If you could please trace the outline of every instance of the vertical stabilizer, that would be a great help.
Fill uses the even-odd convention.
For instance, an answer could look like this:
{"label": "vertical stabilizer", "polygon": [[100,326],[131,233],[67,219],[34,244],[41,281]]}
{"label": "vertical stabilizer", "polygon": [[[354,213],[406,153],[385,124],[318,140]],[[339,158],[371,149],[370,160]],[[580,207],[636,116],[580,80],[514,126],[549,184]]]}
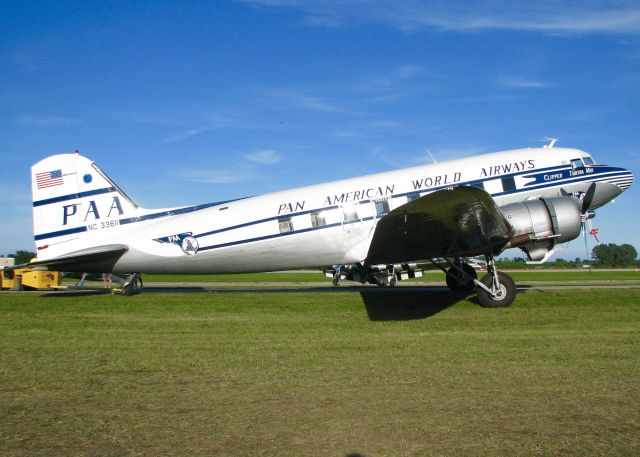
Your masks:
{"label": "vertical stabilizer", "polygon": [[77,153],[49,156],[31,167],[34,233],[38,259],[44,260],[96,245],[113,236],[114,230],[122,219],[136,215],[140,211],[137,205],[107,176],[91,161]]}

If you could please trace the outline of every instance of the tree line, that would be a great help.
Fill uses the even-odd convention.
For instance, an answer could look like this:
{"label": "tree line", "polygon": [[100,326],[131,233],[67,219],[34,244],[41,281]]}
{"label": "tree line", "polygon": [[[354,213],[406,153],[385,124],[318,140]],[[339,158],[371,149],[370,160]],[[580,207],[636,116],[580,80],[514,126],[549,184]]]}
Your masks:
{"label": "tree line", "polygon": [[0,257],[14,258],[15,265],[31,262],[29,261],[36,257],[36,253],[32,251],[26,250],[17,250],[15,253],[6,255],[0,255]]}
{"label": "tree line", "polygon": [[592,251],[592,257],[594,260],[595,265],[611,267],[626,267],[637,266],[638,262],[637,258],[638,254],[635,248],[629,244],[625,244],[619,245],[611,243],[601,244],[594,247]]}
{"label": "tree line", "polygon": [[[640,266],[640,261],[636,250],[631,244],[624,244],[620,245],[612,243],[596,245],[592,250],[590,259],[584,259],[577,257],[571,261],[560,257],[545,262],[544,266],[554,268],[580,268],[585,265],[590,261],[593,266],[608,268],[614,268],[635,267]],[[497,261],[498,266],[502,268],[526,268],[526,259],[523,257],[514,257],[512,258],[502,258]]]}

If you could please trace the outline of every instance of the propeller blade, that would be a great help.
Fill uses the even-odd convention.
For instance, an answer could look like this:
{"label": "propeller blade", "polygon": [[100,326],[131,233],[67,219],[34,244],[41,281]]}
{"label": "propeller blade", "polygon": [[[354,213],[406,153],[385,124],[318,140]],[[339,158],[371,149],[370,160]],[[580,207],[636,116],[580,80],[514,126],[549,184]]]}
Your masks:
{"label": "propeller blade", "polygon": [[560,188],[560,192],[561,196],[566,197],[571,195],[571,194],[567,192],[564,188]]}
{"label": "propeller blade", "polygon": [[596,184],[595,183],[591,183],[586,192],[582,201],[582,207],[581,209],[582,213],[586,213],[589,209],[592,203],[594,195],[595,195],[596,188]]}
{"label": "propeller blade", "polygon": [[582,231],[584,239],[585,250],[587,262],[589,266],[589,272],[591,273],[592,269],[591,260],[591,256],[589,252],[587,237],[586,222],[584,219],[582,222]]}

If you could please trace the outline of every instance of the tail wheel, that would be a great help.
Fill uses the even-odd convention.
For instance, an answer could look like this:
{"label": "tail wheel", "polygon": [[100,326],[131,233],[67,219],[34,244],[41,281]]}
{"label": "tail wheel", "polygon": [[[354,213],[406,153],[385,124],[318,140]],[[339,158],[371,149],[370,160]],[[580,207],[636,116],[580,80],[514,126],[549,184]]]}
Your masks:
{"label": "tail wheel", "polygon": [[453,291],[464,291],[469,292],[473,290],[475,286],[474,280],[477,279],[477,272],[468,264],[462,262],[461,267],[465,274],[461,272],[454,267],[451,267],[446,274],[446,283],[449,289]]}
{"label": "tail wheel", "polygon": [[127,283],[123,286],[122,291],[122,295],[125,296],[129,296],[133,295],[134,289],[134,284],[132,283]]}
{"label": "tail wheel", "polygon": [[514,282],[511,277],[504,273],[497,272],[498,282],[497,287],[494,287],[493,281],[493,277],[490,273],[486,275],[479,281],[492,291],[491,294],[479,286],[477,289],[477,296],[482,307],[507,307],[511,305],[515,298],[516,294],[516,287]]}

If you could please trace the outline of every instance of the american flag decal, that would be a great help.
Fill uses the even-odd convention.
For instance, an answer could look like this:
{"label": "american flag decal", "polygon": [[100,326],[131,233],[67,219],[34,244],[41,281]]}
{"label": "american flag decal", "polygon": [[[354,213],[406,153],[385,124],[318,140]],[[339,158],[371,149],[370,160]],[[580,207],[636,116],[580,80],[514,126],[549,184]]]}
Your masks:
{"label": "american flag decal", "polygon": [[59,168],[59,170],[49,171],[35,174],[37,189],[41,189],[56,186],[63,184],[63,177],[62,172]]}

